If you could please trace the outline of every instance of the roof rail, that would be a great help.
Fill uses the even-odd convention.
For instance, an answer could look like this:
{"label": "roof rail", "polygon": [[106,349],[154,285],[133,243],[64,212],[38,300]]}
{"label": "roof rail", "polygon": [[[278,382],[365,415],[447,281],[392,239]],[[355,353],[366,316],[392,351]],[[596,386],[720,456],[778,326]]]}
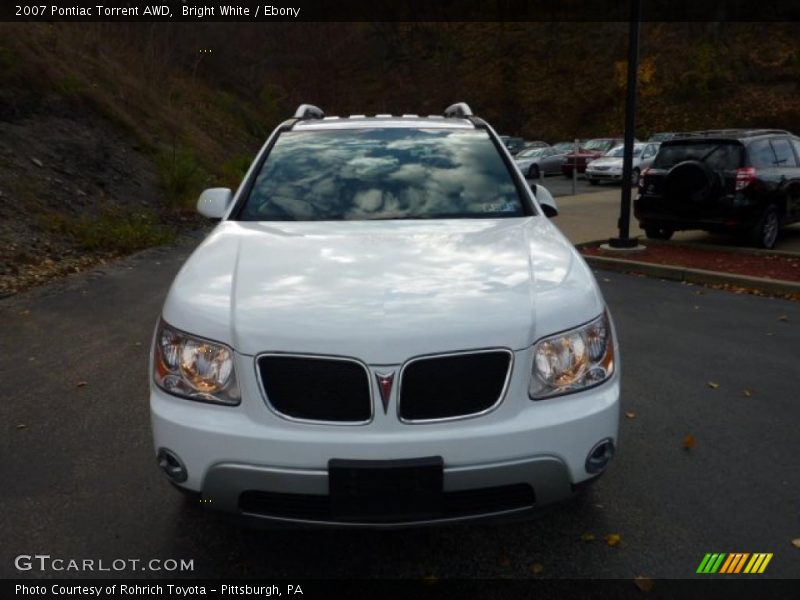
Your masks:
{"label": "roof rail", "polygon": [[791,135],[791,132],[781,129],[751,128],[731,128],[729,129],[713,129],[684,132],[675,135],[676,138],[698,137],[710,137],[714,136],[727,137],[749,137],[763,135],[782,135],[787,134]]}
{"label": "roof rail", "polygon": [[310,119],[322,119],[325,117],[325,113],[317,106],[309,104],[301,104],[294,113],[294,118],[303,120]]}
{"label": "roof rail", "polygon": [[463,102],[459,102],[451,105],[445,109],[444,114],[445,118],[467,118],[473,116],[473,112],[467,103]]}

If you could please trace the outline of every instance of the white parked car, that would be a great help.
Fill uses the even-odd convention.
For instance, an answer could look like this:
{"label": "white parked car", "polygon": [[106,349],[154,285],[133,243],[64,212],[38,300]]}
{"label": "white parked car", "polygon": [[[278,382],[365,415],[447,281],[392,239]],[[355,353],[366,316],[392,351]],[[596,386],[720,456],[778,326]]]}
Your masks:
{"label": "white parked car", "polygon": [[[618,182],[622,180],[624,145],[617,145],[602,156],[587,163],[585,175],[590,184],[595,185],[602,181],[614,181]],[[631,175],[633,185],[638,185],[640,175],[643,170],[651,164],[657,153],[660,142],[650,142],[646,143],[635,143],[633,147],[632,176]]]}
{"label": "white parked car", "polygon": [[155,331],[150,370],[150,401],[155,452],[167,479],[184,491],[202,494],[203,505],[268,521],[374,527],[389,527],[527,514],[544,505],[569,498],[605,471],[617,445],[620,382],[619,353],[611,317],[589,267],[547,217],[556,213],[552,197],[536,199],[494,130],[462,103],[449,107],[443,117],[325,117],[320,109],[305,104],[270,136],[235,194],[220,188],[204,191],[197,206],[203,215],[222,220],[187,260],[172,284]]}

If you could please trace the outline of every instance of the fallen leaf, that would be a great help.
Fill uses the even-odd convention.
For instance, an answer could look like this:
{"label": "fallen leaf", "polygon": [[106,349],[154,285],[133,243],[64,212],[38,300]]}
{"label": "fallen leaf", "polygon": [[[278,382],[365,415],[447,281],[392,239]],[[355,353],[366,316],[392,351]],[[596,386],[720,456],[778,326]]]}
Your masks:
{"label": "fallen leaf", "polygon": [[690,434],[684,437],[682,441],[682,448],[685,450],[689,450],[695,446],[695,437]]}
{"label": "fallen leaf", "polygon": [[637,588],[642,591],[646,593],[652,591],[654,586],[654,582],[651,578],[644,576],[636,576],[633,581]]}
{"label": "fallen leaf", "polygon": [[536,575],[540,575],[544,570],[544,568],[542,564],[538,563],[534,563],[530,565],[529,569],[532,574]]}
{"label": "fallen leaf", "polygon": [[604,539],[608,546],[614,547],[620,544],[621,538],[619,534],[612,533],[606,535]]}
{"label": "fallen leaf", "polygon": [[17,426],[16,424],[16,429],[19,430],[27,429],[28,426],[25,424],[18,424]]}
{"label": "fallen leaf", "polygon": [[718,389],[720,386],[720,384],[716,382],[712,381],[708,381],[707,386],[713,389]]}
{"label": "fallen leaf", "polygon": [[88,382],[84,381],[79,381],[78,383],[77,381],[76,387],[80,388],[88,385]]}
{"label": "fallen leaf", "polygon": [[784,322],[788,322],[789,319],[787,315],[782,315],[778,317],[778,320]]}
{"label": "fallen leaf", "polygon": [[751,389],[745,388],[743,391],[743,395],[746,397],[752,397],[753,393]]}
{"label": "fallen leaf", "polygon": [[584,542],[590,542],[595,540],[595,535],[592,533],[587,532],[582,534],[580,539]]}
{"label": "fallen leaf", "polygon": [[433,583],[437,582],[439,578],[435,575],[430,574],[423,577],[423,581],[427,583]]}
{"label": "fallen leaf", "polygon": [[31,314],[31,311],[27,309],[25,310],[19,311],[18,315],[19,314],[21,316],[27,316]]}
{"label": "fallen leaf", "polygon": [[629,419],[634,419],[636,418],[636,414],[635,413],[631,411],[627,411],[626,413],[625,411],[625,416]]}
{"label": "fallen leaf", "polygon": [[791,543],[794,547],[800,549],[800,538],[794,538]]}
{"label": "fallen leaf", "polygon": [[135,342],[134,346],[135,345],[136,346],[140,346],[143,344],[140,342]]}

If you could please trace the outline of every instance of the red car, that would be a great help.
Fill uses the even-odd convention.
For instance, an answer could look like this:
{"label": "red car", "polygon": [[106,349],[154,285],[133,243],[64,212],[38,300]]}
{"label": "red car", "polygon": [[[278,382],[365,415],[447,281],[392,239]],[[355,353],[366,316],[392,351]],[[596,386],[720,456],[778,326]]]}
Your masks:
{"label": "red car", "polygon": [[567,177],[572,177],[575,168],[580,175],[585,172],[587,162],[601,156],[613,147],[624,143],[624,138],[596,138],[581,143],[579,151],[570,153],[565,156],[565,161],[561,167],[562,173]]}

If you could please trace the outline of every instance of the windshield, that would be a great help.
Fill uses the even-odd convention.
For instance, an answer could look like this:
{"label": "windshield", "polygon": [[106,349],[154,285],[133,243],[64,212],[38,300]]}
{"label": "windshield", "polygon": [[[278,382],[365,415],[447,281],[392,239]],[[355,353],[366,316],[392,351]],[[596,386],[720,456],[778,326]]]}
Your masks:
{"label": "windshield", "polygon": [[570,152],[574,150],[575,144],[570,142],[564,142],[558,143],[551,147],[559,153]]}
{"label": "windshield", "polygon": [[734,170],[742,166],[743,158],[743,147],[738,142],[716,141],[704,141],[700,142],[682,142],[676,145],[668,142],[661,145],[653,163],[653,168],[668,169],[681,162],[692,160],[706,163],[714,170]]}
{"label": "windshield", "polygon": [[[606,152],[604,156],[620,158],[624,157],[624,145],[620,145],[613,148],[607,152]],[[634,145],[633,150],[633,156],[637,157],[641,155],[643,148],[643,146]]]}
{"label": "windshield", "polygon": [[595,140],[590,140],[581,146],[585,150],[606,150],[610,148],[613,144],[613,140],[601,139],[593,139]]}
{"label": "windshield", "polygon": [[252,189],[239,214],[239,219],[251,221],[287,221],[516,217],[527,214],[512,176],[486,131],[470,130],[391,128],[318,131],[292,131],[281,133],[256,178]]}
{"label": "windshield", "polygon": [[538,147],[536,148],[531,148],[524,150],[517,154],[517,158],[536,157],[542,154],[542,153],[545,148]]}

